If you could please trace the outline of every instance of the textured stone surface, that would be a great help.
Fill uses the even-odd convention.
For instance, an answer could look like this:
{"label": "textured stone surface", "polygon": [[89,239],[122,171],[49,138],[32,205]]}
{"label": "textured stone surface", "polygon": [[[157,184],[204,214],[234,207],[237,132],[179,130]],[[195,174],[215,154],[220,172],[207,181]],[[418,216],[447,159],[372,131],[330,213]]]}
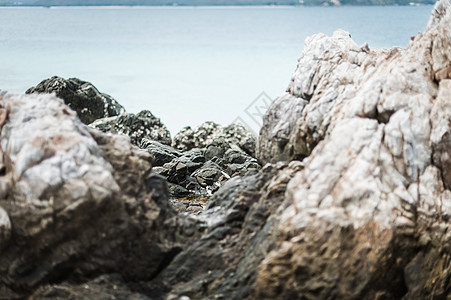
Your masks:
{"label": "textured stone surface", "polygon": [[210,121],[202,124],[194,130],[188,126],[184,128],[178,133],[174,137],[172,146],[183,151],[189,150],[193,148],[205,148],[218,139],[223,139],[228,145],[235,145],[252,157],[255,157],[255,153],[256,139],[254,135],[241,124],[232,124],[227,126],[223,126]]}
{"label": "textured stone surface", "polygon": [[31,88],[26,91],[27,94],[36,93],[55,93],[57,97],[62,98],[68,106],[77,112],[77,114],[84,124],[88,124],[97,119],[118,115],[125,112],[124,108],[115,100],[109,95],[99,92],[95,86],[88,82],[75,78],[64,79],[60,77],[55,76],[53,77],[42,81],[36,86]]}
{"label": "textured stone surface", "polygon": [[185,299],[449,299],[451,291],[451,196],[449,176],[450,154],[450,47],[451,1],[443,0],[437,4],[425,33],[417,35],[406,49],[376,50],[366,46],[358,47],[346,32],[338,31],[331,37],[321,34],[308,39],[287,92],[274,101],[264,120],[259,142],[258,154],[261,161],[268,162],[261,170],[248,170],[245,176],[234,166],[246,164],[247,159],[240,148],[217,139],[202,149],[193,148],[153,171],[166,172],[169,180],[189,180],[193,172],[203,174],[201,181],[211,180],[226,165],[234,175],[212,195],[206,206],[189,198],[171,203],[180,212],[177,216],[170,207],[164,178],[150,171],[150,155],[131,146],[126,137],[106,135],[83,126],[62,103],[41,96],[33,100],[7,96],[0,102],[1,146],[0,204],[8,218],[0,218],[0,229],[10,222],[11,233],[0,255],[0,296],[4,298],[23,297],[33,293],[34,298],[62,299],[66,298]]}
{"label": "textured stone surface", "polygon": [[139,147],[146,150],[153,155],[154,159],[154,166],[161,166],[169,162],[178,157],[182,156],[182,152],[178,150],[167,145],[162,144],[159,142],[144,138],[140,141]]}
{"label": "textured stone surface", "polygon": [[[171,160],[160,167],[156,167],[153,171],[166,177],[169,183],[178,185],[178,187],[172,185],[170,189],[170,195],[175,198],[186,196],[185,191],[192,195],[205,196],[210,196],[216,191],[229,179],[234,176],[243,175],[252,170],[257,170],[261,168],[256,159],[248,155],[235,145],[231,145],[222,139],[218,139],[210,143],[206,148],[200,149],[196,148],[183,152],[177,152],[181,154],[175,157]],[[155,145],[149,145],[146,149],[155,156],[157,161],[161,161],[159,165],[166,159],[169,159],[172,155],[166,155],[171,152],[170,149],[163,150],[162,147],[154,148]]]}
{"label": "textured stone surface", "polygon": [[277,238],[277,232],[273,230],[278,222],[279,216],[277,212],[283,204],[286,185],[295,173],[302,169],[302,164],[298,162],[293,162],[288,165],[283,163],[275,165],[268,165],[259,172],[243,177],[235,177],[226,182],[224,186],[212,196],[203,212],[196,217],[204,224],[205,230],[199,239],[190,243],[148,286],[149,296],[153,299],[180,299],[180,297],[188,297],[192,299],[244,299],[250,295],[252,285],[257,275],[258,266],[270,250],[276,246]]}
{"label": "textured stone surface", "polygon": [[4,167],[0,177],[3,196],[0,200],[0,299],[21,298],[42,284],[61,281],[80,282],[105,273],[117,273],[126,281],[148,280],[160,272],[162,263],[171,259],[179,249],[169,231],[163,234],[164,222],[175,215],[168,202],[167,189],[164,178],[151,173],[151,155],[131,145],[129,139],[123,136],[108,136],[84,125],[64,103],[52,95],[3,95],[0,101],[0,111],[7,116],[3,121],[0,135],[1,155]]}
{"label": "textured stone surface", "polygon": [[288,185],[285,202],[291,205],[283,211],[278,228],[279,233],[278,246],[267,255],[259,267],[259,272],[250,298],[258,299],[312,298],[365,299],[421,299],[430,298],[445,299],[450,294],[451,264],[451,194],[449,187],[450,102],[449,84],[451,3],[447,0],[437,4],[425,33],[417,35],[406,49],[377,50],[357,46],[346,32],[338,31],[331,37],[320,34],[308,39],[286,94],[275,101],[264,119],[264,126],[261,132],[258,153],[262,161],[286,160],[304,157],[305,169],[294,176]]}
{"label": "textured stone surface", "polygon": [[91,127],[98,129],[104,132],[129,136],[131,141],[134,145],[139,146],[142,140],[145,139],[156,141],[166,145],[171,145],[171,136],[169,131],[159,118],[155,117],[149,110],[144,110],[136,114],[126,113],[119,116],[100,119],[90,124]]}

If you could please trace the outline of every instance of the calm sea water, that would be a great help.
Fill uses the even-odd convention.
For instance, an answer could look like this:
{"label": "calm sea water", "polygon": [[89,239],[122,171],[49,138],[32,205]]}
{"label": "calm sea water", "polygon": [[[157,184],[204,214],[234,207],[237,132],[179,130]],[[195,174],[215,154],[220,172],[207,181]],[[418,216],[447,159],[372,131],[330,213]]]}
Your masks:
{"label": "calm sea water", "polygon": [[193,8],[153,7],[135,8],[131,7],[63,8],[0,8],[0,89],[21,93],[46,78],[56,75],[64,77],[77,77],[91,82],[103,92],[110,94],[131,112],[149,109],[167,125],[173,134],[186,125],[196,126],[208,119],[227,125],[239,117],[252,128],[258,127],[258,119],[249,117],[245,110],[250,106],[262,106],[262,101],[253,102],[263,91],[273,99],[284,91],[295,68],[306,37],[319,32],[330,34],[339,27],[348,31],[359,45],[368,42],[371,47],[407,46],[410,36],[424,30],[433,6],[414,7],[203,7]]}

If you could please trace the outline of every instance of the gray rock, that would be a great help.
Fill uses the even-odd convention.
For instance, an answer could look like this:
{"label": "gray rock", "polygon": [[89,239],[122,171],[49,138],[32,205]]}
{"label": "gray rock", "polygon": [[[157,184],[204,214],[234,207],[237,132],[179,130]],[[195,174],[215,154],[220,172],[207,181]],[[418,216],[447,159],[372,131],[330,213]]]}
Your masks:
{"label": "gray rock", "polygon": [[104,300],[119,299],[142,300],[150,300],[150,298],[141,293],[133,292],[127,285],[119,274],[113,274],[109,275],[102,275],[88,282],[77,284],[62,283],[45,286],[40,288],[32,295],[31,299],[62,299],[60,300],[69,299],[93,299]]}
{"label": "gray rock", "polygon": [[[154,171],[166,177],[170,183],[176,184],[179,187],[175,189],[173,193],[170,193],[171,197],[177,197],[179,191],[182,191],[180,187],[187,190],[194,195],[211,195],[232,176],[245,174],[251,170],[258,170],[260,167],[256,160],[245,153],[235,146],[235,150],[221,139],[212,143],[205,149],[194,148],[185,152],[180,156],[175,158],[161,167],[156,167]],[[182,197],[186,196],[183,190]]]}
{"label": "gray rock", "polygon": [[171,183],[169,181],[168,185],[169,191],[169,196],[172,198],[180,198],[188,196],[193,193],[184,187],[177,184]]}
{"label": "gray rock", "polygon": [[169,219],[175,217],[175,213],[169,204],[167,186],[164,178],[150,173],[152,158],[147,152],[132,146],[127,137],[106,135],[84,125],[70,109],[59,99],[52,95],[4,95],[0,97],[0,115],[6,115],[1,123],[0,146],[4,170],[0,176],[2,183],[9,180],[10,184],[2,184],[4,198],[0,198],[0,237],[1,241],[0,270],[0,298],[7,299],[24,298],[41,285],[57,281],[84,282],[97,275],[114,272],[119,274],[126,281],[148,280],[158,274],[164,261],[170,261],[180,248],[174,233],[179,230],[166,229]]}
{"label": "gray rock", "polygon": [[183,214],[195,215],[199,215],[204,209],[204,205],[197,201],[196,201],[194,197],[191,199],[187,198],[183,198],[187,200],[179,200],[181,199],[176,200],[172,199],[171,203],[176,211]]}
{"label": "gray rock", "polygon": [[232,147],[223,139],[218,139],[207,145],[205,153],[205,158],[206,160],[210,160],[215,157],[219,158],[223,158],[224,154]]}
{"label": "gray rock", "polygon": [[205,122],[194,130],[189,126],[184,128],[178,133],[174,137],[172,146],[183,151],[189,150],[193,148],[206,148],[211,144],[219,139],[222,139],[231,146],[235,145],[248,154],[252,156],[255,156],[256,139],[254,135],[241,124],[233,124],[226,126],[219,125],[213,122]]}
{"label": "gray rock", "polygon": [[60,77],[54,76],[54,77],[41,81],[38,85],[27,90],[25,94],[40,93],[55,93],[57,97],[61,98],[70,108],[76,111],[78,116],[84,124],[88,124],[98,119],[107,117],[116,116],[125,112],[125,109],[114,99],[109,95],[99,92],[95,86],[88,82],[75,78],[64,79]]}
{"label": "gray rock", "polygon": [[166,145],[171,145],[171,137],[169,131],[159,118],[156,118],[149,110],[144,110],[136,114],[126,113],[119,116],[101,119],[97,120],[89,125],[92,127],[108,133],[126,135],[130,137],[131,141],[134,145],[138,146],[144,138],[150,140],[156,141]]}
{"label": "gray rock", "polygon": [[208,194],[214,192],[230,178],[228,174],[221,170],[219,166],[211,162],[208,162],[202,167],[198,169],[190,175],[197,181],[200,186],[207,189]]}
{"label": "gray rock", "polygon": [[139,148],[147,150],[151,154],[153,155],[154,159],[154,166],[161,166],[171,161],[175,158],[182,156],[182,152],[178,150],[167,145],[162,144],[156,141],[151,140],[143,138],[139,144]]}

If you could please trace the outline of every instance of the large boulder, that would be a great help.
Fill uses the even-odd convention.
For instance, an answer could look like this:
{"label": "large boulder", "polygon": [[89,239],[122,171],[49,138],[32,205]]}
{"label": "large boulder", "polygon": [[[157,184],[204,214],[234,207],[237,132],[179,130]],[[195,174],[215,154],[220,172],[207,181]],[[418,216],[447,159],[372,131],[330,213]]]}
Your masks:
{"label": "large boulder", "polygon": [[178,133],[174,137],[172,146],[183,151],[189,150],[193,148],[205,148],[220,138],[230,145],[235,145],[250,156],[255,157],[256,137],[241,124],[231,124],[227,126],[220,125],[210,121],[203,123],[194,130],[188,126],[184,128]]}
{"label": "large boulder", "polygon": [[60,77],[55,76],[53,77],[42,81],[36,86],[31,88],[26,91],[27,94],[40,93],[55,93],[57,97],[61,98],[71,108],[76,111],[78,116],[84,124],[88,124],[97,119],[118,115],[125,112],[124,108],[114,99],[110,96],[104,93],[99,92],[95,86],[88,82],[75,78],[64,79]]}
{"label": "large boulder", "polygon": [[107,135],[84,125],[64,103],[53,95],[7,95],[0,96],[1,193],[0,204],[0,299],[23,298],[43,284],[66,281],[71,282],[84,282],[102,274],[117,273],[124,282],[149,280],[159,273],[163,265],[172,259],[181,247],[172,235],[173,230],[166,231],[166,221],[176,215],[169,204],[166,181],[161,176],[151,173],[152,157],[146,152],[131,145],[128,137]]}
{"label": "large boulder", "polygon": [[443,0],[436,4],[432,17],[425,32],[414,37],[406,49],[376,50],[366,46],[358,47],[346,32],[338,31],[331,37],[321,34],[308,39],[286,94],[275,100],[264,119],[258,150],[260,160],[267,162],[302,158],[306,168],[295,175],[288,185],[285,202],[288,206],[280,214],[277,245],[260,264],[257,277],[250,297],[256,299],[314,298],[319,299],[448,299],[451,288],[451,194],[449,181],[451,116],[451,1]]}
{"label": "large boulder", "polygon": [[126,135],[130,137],[131,141],[134,145],[139,146],[143,139],[147,139],[159,142],[165,145],[171,145],[171,136],[169,131],[159,118],[155,117],[149,110],[144,110],[136,114],[130,113],[124,113],[119,116],[100,119],[90,124],[91,127],[98,129],[104,132],[115,134]]}

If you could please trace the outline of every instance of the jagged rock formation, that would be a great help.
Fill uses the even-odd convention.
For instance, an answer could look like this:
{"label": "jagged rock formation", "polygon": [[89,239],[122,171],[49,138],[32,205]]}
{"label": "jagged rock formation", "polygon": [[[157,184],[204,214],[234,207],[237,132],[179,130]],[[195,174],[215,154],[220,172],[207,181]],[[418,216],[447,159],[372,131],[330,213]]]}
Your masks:
{"label": "jagged rock formation", "polygon": [[27,94],[38,93],[55,93],[57,97],[61,98],[71,108],[76,111],[78,116],[84,124],[88,124],[97,119],[113,116],[116,116],[126,111],[117,101],[107,94],[101,93],[91,83],[75,78],[64,79],[60,77],[54,76],[54,77],[44,80],[36,86],[31,88],[26,91]]}
{"label": "jagged rock formation", "polygon": [[169,205],[165,180],[160,176],[151,173],[151,156],[146,152],[132,146],[127,137],[106,135],[82,124],[74,112],[53,95],[3,95],[0,99],[1,151],[0,169],[2,170],[0,178],[1,195],[0,208],[0,299],[22,298],[43,284],[65,281],[76,282],[88,280],[101,274],[116,273],[126,281],[148,280],[160,272],[162,266],[180,250],[180,246],[171,234],[172,230],[164,230],[166,222],[176,215]]}
{"label": "jagged rock formation", "polygon": [[184,128],[178,133],[174,137],[172,146],[180,150],[185,151],[195,148],[206,148],[216,140],[221,139],[230,145],[235,145],[249,155],[255,158],[256,139],[253,134],[242,125],[240,124],[231,124],[227,126],[223,126],[210,121],[203,123],[194,130],[188,126]]}
{"label": "jagged rock formation", "polygon": [[90,124],[91,127],[98,129],[104,132],[108,132],[114,134],[126,135],[130,137],[131,142],[138,147],[143,139],[148,139],[156,141],[166,145],[171,145],[171,136],[169,131],[159,118],[155,117],[149,110],[144,110],[136,114],[130,113],[124,113],[119,116],[100,119]]}
{"label": "jagged rock formation", "polygon": [[331,37],[316,35],[306,41],[306,45],[286,94],[275,100],[267,115],[261,132],[258,153],[261,161],[268,161],[304,158],[305,169],[297,174],[288,185],[285,201],[291,205],[283,211],[278,227],[279,235],[278,246],[268,254],[260,266],[251,297],[261,299],[300,297],[355,299],[400,299],[446,298],[450,294],[451,264],[451,195],[449,181],[451,113],[451,31],[451,2],[447,0],[437,3],[425,33],[417,35],[406,49],[374,50],[366,46],[358,47],[344,31],[338,31]]}
{"label": "jagged rock formation", "polygon": [[[436,6],[425,33],[415,37],[406,49],[376,50],[366,46],[358,47],[346,32],[338,31],[331,37],[321,34],[308,39],[287,92],[274,101],[264,120],[257,151],[260,160],[267,163],[261,170],[232,178],[216,191],[198,215],[176,214],[171,207],[165,180],[152,172],[150,155],[131,146],[127,137],[106,135],[82,125],[71,110],[50,96],[39,96],[31,100],[26,96],[6,96],[0,102],[1,145],[0,186],[0,298],[25,297],[55,299],[67,298],[206,299],[448,299],[451,292],[451,195],[450,187],[451,81],[451,0],[441,0]],[[164,152],[163,159],[178,160],[175,170],[187,170],[181,158],[187,154],[151,143],[152,149]],[[210,150],[190,149],[193,156],[201,150],[205,160],[227,154],[230,150],[222,143],[209,143]],[[180,173],[167,174],[178,179]]]}
{"label": "jagged rock formation", "polygon": [[200,195],[209,196],[217,190],[229,179],[233,176],[244,175],[248,172],[257,170],[261,168],[256,159],[248,155],[235,145],[231,145],[223,139],[218,139],[213,141],[205,148],[193,148],[187,151],[182,152],[168,146],[149,140],[144,140],[139,147],[147,150],[155,157],[157,162],[154,171],[166,177],[169,183],[170,194],[172,198],[179,198],[191,195]]}

